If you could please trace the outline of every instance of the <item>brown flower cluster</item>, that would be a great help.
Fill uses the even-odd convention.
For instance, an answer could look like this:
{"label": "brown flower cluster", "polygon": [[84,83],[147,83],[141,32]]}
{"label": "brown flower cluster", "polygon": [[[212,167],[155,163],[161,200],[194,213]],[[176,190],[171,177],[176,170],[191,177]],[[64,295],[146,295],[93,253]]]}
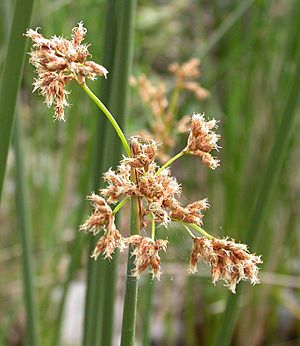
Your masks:
{"label": "brown flower cluster", "polygon": [[193,92],[196,98],[200,100],[204,100],[209,96],[209,92],[205,89],[197,82],[194,80],[200,77],[200,60],[196,58],[193,58],[181,65],[174,63],[170,65],[169,70],[175,75],[176,79],[176,86],[181,89],[187,90]]}
{"label": "brown flower cluster", "polygon": [[153,118],[150,123],[150,134],[147,130],[140,131],[141,136],[146,139],[154,138],[157,143],[160,143],[160,150],[157,154],[157,158],[162,162],[168,160],[170,152],[175,146],[174,135],[178,132],[184,132],[188,131],[188,123],[189,117],[185,116],[178,121],[176,113],[178,104],[179,95],[182,90],[193,92],[199,100],[203,100],[209,96],[209,92],[205,89],[201,87],[199,83],[194,80],[200,76],[200,61],[197,59],[192,59],[182,65],[176,63],[169,66],[169,70],[176,76],[175,86],[169,103],[167,89],[165,84],[161,82],[154,84],[144,75],[137,77],[131,77],[131,84],[138,87],[140,95],[144,103],[150,107]]}
{"label": "brown flower cluster", "polygon": [[140,95],[145,104],[149,105],[153,118],[150,123],[151,134],[145,130],[139,132],[141,136],[145,139],[151,140],[153,137],[159,143],[161,144],[160,150],[157,157],[162,161],[166,161],[169,157],[168,153],[169,149],[175,147],[175,142],[173,137],[170,132],[175,122],[174,115],[169,109],[169,102],[167,98],[167,93],[165,84],[161,82],[157,85],[154,85],[144,74],[136,78],[131,76],[131,84],[137,86],[138,86]]}
{"label": "brown flower cluster", "polygon": [[[174,177],[170,175],[169,169],[160,170],[155,161],[158,149],[156,141],[143,142],[140,137],[132,137],[131,142],[131,156],[123,159],[115,172],[111,168],[104,176],[107,186],[99,191],[103,197],[93,194],[89,198],[93,206],[93,213],[81,227],[81,229],[96,234],[103,229],[104,233],[98,242],[92,256],[96,260],[101,254],[109,260],[116,249],[122,250],[129,245],[133,248],[134,263],[135,267],[132,272],[133,276],[138,277],[148,269],[154,277],[159,279],[161,272],[161,261],[159,255],[159,251],[167,249],[167,241],[162,239],[156,240],[139,235],[124,238],[116,228],[113,213],[107,202],[115,204],[126,197],[136,196],[139,204],[140,227],[145,228],[150,222],[149,218],[159,224],[167,224],[171,221],[181,222],[199,227],[203,222],[203,213],[209,206],[206,199],[197,201],[186,206],[182,206],[178,199],[180,195],[180,186]],[[209,239],[205,237],[197,238],[193,237],[193,247],[190,259],[189,272],[193,273],[197,271],[198,263],[200,259],[211,266],[212,282],[215,283],[222,279],[232,292],[235,292],[236,285],[242,280],[248,280],[253,284],[259,283],[257,264],[262,263],[260,257],[250,254],[245,244],[237,244],[226,239]],[[192,122],[193,126],[189,140],[191,150],[195,150],[192,144],[195,139],[197,147],[201,147],[202,151],[208,154],[212,148],[216,148],[216,140],[218,136],[213,134],[211,130],[215,127],[215,121],[205,121],[202,115],[195,115]],[[199,135],[197,131],[192,134],[193,129],[198,126],[197,121],[200,121],[203,134]],[[206,142],[201,146],[200,140]]]}
{"label": "brown flower cluster", "polygon": [[86,60],[90,55],[88,49],[88,45],[82,43],[87,31],[84,27],[81,21],[77,27],[73,27],[71,40],[54,36],[50,39],[46,39],[36,30],[28,29],[25,35],[33,40],[33,47],[30,56],[30,62],[36,69],[37,77],[34,82],[34,91],[39,90],[40,94],[45,97],[45,101],[48,107],[54,105],[55,113],[55,118],[61,120],[65,120],[64,108],[68,106],[67,96],[69,93],[66,89],[66,84],[71,80],[76,80],[80,85],[84,83],[86,78],[94,80],[98,76],[106,76],[108,72],[104,67],[92,61]]}
{"label": "brown flower cluster", "polygon": [[149,104],[149,105],[154,115],[157,120],[162,118],[166,116],[169,103],[167,97],[166,92],[166,88],[165,84],[161,82],[157,85],[154,85],[144,74],[136,78],[132,76],[130,80],[132,86],[138,86],[139,88],[140,95],[144,103]]}
{"label": "brown flower cluster", "polygon": [[204,216],[202,212],[209,208],[209,205],[207,199],[202,199],[204,200],[197,201],[187,205],[186,207],[181,206],[178,202],[177,200],[173,201],[171,214],[171,218],[174,220],[182,221],[182,222],[194,224],[199,225],[199,226],[203,224],[202,220]]}
{"label": "brown flower cluster", "polygon": [[217,143],[221,136],[217,134],[212,130],[217,127],[217,121],[214,119],[206,121],[203,114],[194,114],[192,118],[192,123],[190,135],[189,134],[187,147],[185,148],[185,152],[190,154],[195,155],[201,158],[203,163],[212,169],[218,168],[219,164],[219,160],[212,156],[210,152],[213,150],[218,150],[219,146],[218,147]]}
{"label": "brown flower cluster", "polygon": [[143,142],[140,137],[132,137],[130,145],[131,149],[131,156],[123,159],[115,172],[111,169],[103,175],[107,186],[99,191],[101,196],[94,194],[88,197],[93,207],[93,212],[80,229],[96,234],[104,229],[104,233],[98,242],[92,256],[96,259],[102,254],[109,259],[117,248],[121,250],[128,245],[134,246],[135,268],[132,274],[137,277],[150,266],[153,277],[159,277],[161,272],[160,259],[158,254],[159,250],[166,250],[167,241],[161,240],[155,241],[147,237],[137,236],[123,238],[115,226],[113,213],[108,203],[116,203],[126,197],[134,196],[138,197],[141,228],[149,224],[149,217],[159,224],[168,224],[171,220],[202,225],[203,212],[209,207],[206,199],[182,206],[178,199],[180,195],[180,186],[175,178],[171,176],[169,169],[160,170],[155,161],[158,149],[156,141]]}
{"label": "brown flower cluster", "polygon": [[250,254],[245,244],[241,244],[225,239],[209,239],[205,237],[199,237],[193,239],[193,247],[190,259],[189,272],[194,274],[197,270],[198,262],[200,259],[205,263],[211,266],[212,281],[214,284],[219,280],[223,280],[228,288],[235,294],[236,285],[242,280],[249,280],[252,285],[259,284],[258,273],[258,269],[257,264],[263,263],[259,255]]}
{"label": "brown flower cluster", "polygon": [[113,213],[110,207],[102,197],[94,193],[88,197],[94,210],[84,224],[80,226],[80,230],[90,232],[94,235],[98,234],[102,230],[104,230],[104,234],[100,237],[92,254],[91,257],[97,260],[100,255],[103,255],[104,259],[111,259],[116,249],[123,251],[127,246],[131,245],[134,247],[133,256],[135,256],[135,268],[132,273],[133,276],[138,277],[149,267],[153,276],[159,279],[161,272],[161,262],[158,252],[161,250],[166,251],[168,241],[160,239],[155,241],[150,238],[137,235],[124,238],[115,226],[115,221]]}
{"label": "brown flower cluster", "polygon": [[[146,217],[150,214],[154,216],[155,222],[167,224],[174,219],[179,221],[190,222],[201,225],[203,216],[202,212],[209,206],[206,200],[201,200],[183,207],[178,200],[181,191],[180,186],[175,178],[171,176],[169,169],[165,169],[158,173],[158,167],[154,160],[158,149],[156,143],[153,141],[146,143],[142,143],[139,137],[135,137],[131,138],[132,157],[123,159],[118,167],[116,171],[110,170],[103,176],[108,186],[101,190],[101,194],[107,199],[108,203],[115,203],[122,198],[129,196],[136,196],[140,198],[140,209],[143,226],[146,226],[148,221]],[[131,176],[133,168],[134,170],[134,182]]]}
{"label": "brown flower cluster", "polygon": [[106,202],[105,199],[93,193],[92,195],[88,196],[88,200],[90,200],[93,208],[93,212],[83,225],[80,226],[80,230],[90,232],[94,235],[98,234],[102,230],[104,230],[104,234],[102,235],[97,243],[92,255],[95,260],[103,253],[105,259],[111,259],[113,254],[117,248],[121,251],[125,248],[125,244],[122,236],[115,226],[114,218],[112,210]]}
{"label": "brown flower cluster", "polygon": [[161,250],[166,251],[168,242],[169,241],[160,239],[155,241],[147,237],[143,237],[139,235],[135,235],[125,239],[126,244],[133,246],[135,250],[131,253],[135,257],[134,261],[135,267],[132,272],[132,276],[139,277],[149,267],[151,268],[150,272],[152,273],[153,278],[159,279],[161,274],[161,261],[158,252]]}

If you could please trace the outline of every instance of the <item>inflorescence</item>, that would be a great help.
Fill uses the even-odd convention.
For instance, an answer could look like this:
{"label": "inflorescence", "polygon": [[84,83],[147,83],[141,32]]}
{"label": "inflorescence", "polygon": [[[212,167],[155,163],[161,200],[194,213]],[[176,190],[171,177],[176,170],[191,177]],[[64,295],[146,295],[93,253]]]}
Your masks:
{"label": "inflorescence", "polygon": [[[131,274],[137,278],[148,269],[154,277],[159,278],[161,274],[161,263],[159,251],[167,251],[168,240],[155,239],[155,227],[162,225],[168,227],[171,222],[176,222],[192,236],[193,243],[188,270],[191,274],[197,272],[199,259],[211,267],[212,283],[222,279],[231,291],[235,292],[236,284],[243,280],[249,280],[252,285],[259,283],[257,265],[263,262],[260,257],[249,253],[246,245],[237,243],[232,240],[215,238],[202,229],[204,213],[209,206],[206,198],[184,205],[180,202],[181,186],[171,174],[169,167],[175,160],[184,155],[194,155],[200,157],[203,163],[211,169],[217,168],[220,164],[219,160],[213,156],[211,152],[219,149],[218,143],[220,136],[213,131],[218,127],[215,119],[207,120],[203,114],[194,114],[188,122],[184,118],[185,126],[189,123],[189,134],[186,147],[161,167],[155,161],[166,157],[165,144],[169,148],[174,146],[170,130],[166,138],[162,135],[168,129],[174,117],[178,92],[185,89],[194,92],[198,99],[205,99],[209,93],[194,80],[200,75],[199,66],[200,62],[195,58],[182,65],[172,64],[169,69],[176,76],[176,87],[170,105],[167,99],[165,87],[162,83],[156,88],[143,76],[133,82],[139,85],[142,98],[151,108],[161,127],[154,130],[164,154],[160,156],[157,141],[150,138],[143,139],[139,136],[132,137],[130,141],[130,149],[123,133],[127,155],[120,162],[116,170],[110,169],[104,175],[105,187],[87,197],[92,206],[92,212],[84,224],[80,225],[80,230],[88,232],[95,236],[101,234],[91,257],[97,260],[99,256],[110,260],[116,250],[122,251],[129,246],[133,249],[134,263],[135,267]],[[50,39],[45,38],[35,30],[28,30],[26,34],[34,42],[29,61],[36,67],[37,77],[34,83],[34,90],[39,90],[44,97],[48,106],[54,105],[56,119],[64,120],[64,108],[68,106],[66,84],[73,79],[83,86],[86,78],[94,80],[97,76],[106,76],[108,72],[104,67],[88,60],[88,45],[82,43],[87,31],[80,22],[74,29],[71,40],[54,36]],[[133,196],[138,204],[139,228],[140,232],[151,225],[151,237],[136,235],[124,237],[115,225],[115,215],[126,203]],[[201,232],[201,237],[195,237],[191,230]],[[120,136],[121,129],[117,129]],[[117,204],[113,210],[113,204]]]}
{"label": "inflorescence", "polygon": [[[133,196],[138,198],[140,218],[140,228],[145,229],[154,222],[156,226],[163,225],[167,227],[172,221],[207,234],[202,228],[204,212],[209,206],[207,199],[203,199],[184,206],[179,200],[181,192],[181,186],[171,174],[169,167],[162,169],[155,161],[159,149],[157,144],[154,140],[144,141],[139,137],[132,137],[130,142],[131,156],[123,158],[115,171],[111,169],[104,174],[105,187],[99,190],[99,195],[93,194],[88,198],[92,201],[93,213],[79,229],[96,234],[103,229],[104,233],[100,238],[92,255],[96,260],[102,252],[104,258],[110,259],[113,252],[117,249],[121,251],[127,246],[132,245],[134,249],[133,254],[135,267],[131,275],[138,277],[149,268],[153,276],[159,278],[161,274],[161,263],[159,255],[160,250],[166,251],[168,241],[161,239],[156,239],[145,236],[137,235],[122,238],[114,223],[114,213],[108,204],[117,204]],[[260,257],[250,254],[246,245],[223,239],[217,239],[213,237],[196,237],[191,233],[193,240],[193,246],[188,269],[189,273],[195,273],[200,259],[211,267],[213,284],[222,279],[232,292],[235,292],[236,285],[239,281],[248,279],[252,284],[258,283],[258,269],[257,264],[261,263]],[[214,170],[219,164],[219,160],[212,156],[211,151],[219,148],[217,144],[220,136],[213,131],[217,122],[213,120],[206,120],[203,114],[194,114],[191,120],[191,128],[186,146],[181,153],[199,156],[204,164]]]}
{"label": "inflorescence", "polygon": [[55,114],[55,118],[59,120],[65,120],[65,107],[69,106],[67,99],[69,93],[66,89],[66,85],[69,81],[74,80],[80,84],[84,83],[86,78],[94,80],[99,76],[106,76],[108,72],[104,67],[92,61],[86,60],[90,55],[87,44],[81,44],[87,32],[81,21],[77,27],[73,27],[71,40],[54,36],[50,39],[45,38],[36,30],[28,29],[25,35],[33,40],[33,46],[30,55],[30,63],[35,67],[36,71],[37,77],[33,83],[34,87],[33,91],[38,90],[45,99],[45,102],[48,107],[54,105]]}
{"label": "inflorescence", "polygon": [[166,83],[163,82],[155,83],[151,81],[144,75],[136,77],[131,77],[130,81],[132,85],[137,87],[142,100],[150,109],[152,118],[149,123],[149,130],[143,130],[138,133],[146,140],[154,139],[158,143],[160,143],[160,149],[156,156],[160,163],[166,161],[170,158],[170,153],[176,144],[176,137],[177,133],[187,132],[189,129],[190,116],[178,117],[177,110],[180,103],[182,92],[191,92],[198,101],[202,101],[208,98],[210,94],[207,90],[202,87],[198,80],[201,74],[200,67],[200,59],[192,58],[181,65],[174,63],[169,66],[169,70],[173,76],[171,85],[167,87]]}

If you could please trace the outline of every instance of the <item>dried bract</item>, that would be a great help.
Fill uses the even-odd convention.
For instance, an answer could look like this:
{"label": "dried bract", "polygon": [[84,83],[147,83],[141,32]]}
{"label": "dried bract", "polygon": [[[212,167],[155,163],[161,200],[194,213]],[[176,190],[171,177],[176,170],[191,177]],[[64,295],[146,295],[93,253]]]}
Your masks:
{"label": "dried bract", "polygon": [[94,80],[98,76],[106,76],[108,72],[103,66],[99,65],[92,61],[87,61],[88,56],[90,56],[88,49],[88,45],[82,43],[87,31],[81,22],[72,31],[72,39],[68,40],[62,37],[58,37],[54,36],[49,39],[44,38],[37,30],[28,29],[25,35],[33,40],[33,46],[30,55],[30,62],[36,69],[37,77],[34,82],[34,90],[39,90],[40,94],[45,97],[45,101],[48,107],[54,105],[55,113],[55,118],[61,120],[65,120],[64,108],[68,106],[67,96],[69,93],[66,89],[66,84],[71,80],[76,80],[80,85],[84,83],[86,78]]}
{"label": "dried bract", "polygon": [[121,198],[125,196],[133,196],[136,192],[136,185],[130,180],[131,174],[131,167],[128,165],[126,165],[121,162],[116,171],[109,169],[109,171],[104,174],[104,181],[108,184],[106,188],[101,189],[101,194],[106,197],[109,203],[115,203]]}
{"label": "dried bract", "polygon": [[147,237],[143,237],[139,235],[135,235],[125,239],[127,245],[131,245],[135,248],[132,254],[135,258],[134,261],[135,267],[132,272],[132,276],[136,277],[140,277],[141,274],[145,272],[148,267],[149,267],[153,277],[159,279],[161,274],[161,261],[158,252],[161,250],[166,251],[168,242],[169,241],[160,239],[155,241]]}
{"label": "dried bract", "polygon": [[104,233],[98,241],[94,250],[92,256],[95,260],[103,253],[105,259],[111,259],[112,254],[114,253],[117,248],[121,251],[124,249],[125,245],[122,236],[115,226],[115,221],[113,213],[110,207],[107,203],[102,197],[98,195],[93,193],[92,195],[88,196],[88,200],[90,200],[93,207],[93,211],[92,213],[83,225],[80,226],[80,230],[83,231],[90,232],[94,235],[98,234],[101,230],[104,230]]}
{"label": "dried bract", "polygon": [[210,153],[213,149],[218,150],[218,146],[217,143],[221,135],[216,134],[212,129],[217,128],[217,121],[214,119],[206,121],[203,114],[194,114],[192,118],[192,125],[187,146],[184,151],[193,155],[199,156],[204,164],[213,169],[217,168],[219,165],[219,160],[213,157]]}
{"label": "dried bract", "polygon": [[130,158],[127,158],[123,160],[124,165],[125,164],[129,164],[131,167],[136,168],[143,168],[146,172],[148,169],[150,164],[153,163],[158,150],[158,147],[156,143],[153,139],[150,139],[147,143],[143,144],[140,143],[141,139],[140,137],[132,137],[130,142],[132,154]]}
{"label": "dried bract", "polygon": [[114,253],[116,249],[123,251],[125,247],[124,239],[119,231],[115,228],[109,231],[105,232],[103,236],[99,239],[93,252],[91,256],[93,259],[97,260],[100,255],[103,254],[105,260],[106,259],[110,259],[112,258],[112,254]]}
{"label": "dried bract", "polygon": [[188,223],[196,224],[200,226],[204,223],[203,222],[202,220],[204,215],[203,216],[202,211],[204,211],[209,208],[209,205],[207,199],[202,199],[204,200],[197,201],[188,205],[184,208],[177,200],[173,200],[171,205],[170,206],[172,210],[171,215],[172,219],[179,221],[182,221]]}
{"label": "dried bract", "polygon": [[93,209],[92,213],[83,225],[80,226],[80,230],[82,231],[91,232],[94,236],[98,233],[104,228],[111,229],[114,222],[114,219],[112,211],[110,207],[106,202],[104,198],[94,193],[86,198],[91,202]]}
{"label": "dried bract", "polygon": [[263,263],[259,255],[250,254],[245,244],[241,244],[225,239],[209,239],[205,237],[193,238],[193,247],[190,259],[189,272],[194,274],[197,270],[197,266],[200,259],[205,263],[211,266],[212,281],[214,284],[219,280],[223,280],[228,288],[235,294],[236,285],[242,280],[248,280],[254,285],[259,283],[258,274],[258,269],[257,264]]}

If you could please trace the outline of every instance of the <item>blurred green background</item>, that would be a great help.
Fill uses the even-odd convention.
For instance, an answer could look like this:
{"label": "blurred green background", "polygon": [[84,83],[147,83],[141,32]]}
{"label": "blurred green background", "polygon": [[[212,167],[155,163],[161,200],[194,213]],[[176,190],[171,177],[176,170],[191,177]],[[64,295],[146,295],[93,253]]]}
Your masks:
{"label": "blurred green background", "polygon": [[[212,1],[196,0],[150,1],[138,0],[135,24],[133,75],[146,74],[152,81],[163,80],[169,87],[173,81],[167,67],[174,62],[182,63],[193,57],[201,59],[201,83],[212,95],[202,103],[187,94],[180,100],[179,116],[205,111],[208,116],[220,120],[221,146],[220,154],[221,167],[210,173],[197,159],[185,158],[175,164],[171,171],[182,182],[184,198],[189,201],[208,197],[211,207],[206,213],[204,226],[212,234],[231,237],[250,244],[250,251],[262,255],[261,286],[245,286],[239,300],[239,316],[231,341],[231,345],[300,345],[300,289],[299,174],[299,112],[300,2],[296,0],[253,1],[216,0]],[[35,267],[41,345],[51,345],[63,288],[71,262],[74,270],[71,280],[67,281],[67,299],[63,318],[62,345],[80,345],[89,235],[78,233],[78,226],[88,214],[88,204],[84,198],[92,189],[97,124],[104,118],[77,85],[73,85],[66,123],[55,122],[40,96],[32,93],[33,68],[26,62],[19,95],[17,112],[22,134],[21,153],[25,166],[24,176],[28,192],[28,208],[32,225],[32,242]],[[224,326],[224,314],[228,293],[221,283],[215,287],[211,284],[208,267],[200,266],[196,276],[188,276],[186,271],[191,242],[182,230],[172,228],[167,231],[160,229],[159,234],[169,239],[169,249],[163,259],[163,276],[154,288],[150,335],[151,345],[211,345]],[[15,200],[17,169],[12,145],[9,154],[0,213],[0,345],[23,345],[26,332],[22,285],[21,251],[18,214],[18,205]],[[82,19],[88,29],[87,39],[95,61],[101,63],[103,54],[104,0],[65,0],[47,1],[36,0],[31,28],[41,27],[44,36],[59,35],[70,36],[72,28]],[[150,116],[149,111],[141,102],[138,92],[132,87],[126,131],[129,136],[146,126]],[[13,11],[13,1],[1,0],[0,67],[4,64],[7,39]],[[116,303],[115,346],[118,342],[123,294],[126,256],[119,257],[118,281]],[[147,308],[147,296],[142,277],[138,306],[137,345],[142,344],[143,317]],[[121,221],[122,231],[128,232],[128,219],[126,211]],[[96,94],[101,95],[101,84],[97,82],[92,85]],[[178,148],[185,144],[186,135],[178,136]]]}

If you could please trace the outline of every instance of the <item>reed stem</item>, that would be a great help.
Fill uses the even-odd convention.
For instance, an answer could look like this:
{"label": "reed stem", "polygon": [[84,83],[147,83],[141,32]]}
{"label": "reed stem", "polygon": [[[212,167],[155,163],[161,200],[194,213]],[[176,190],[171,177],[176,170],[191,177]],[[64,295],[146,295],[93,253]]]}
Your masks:
{"label": "reed stem", "polygon": [[[84,333],[84,345],[88,346],[92,344],[96,346],[104,344],[111,345],[111,336],[113,325],[114,306],[113,301],[109,298],[109,294],[114,297],[114,284],[110,280],[111,290],[107,296],[105,292],[106,278],[108,270],[108,265],[102,260],[95,262],[88,259],[88,269],[85,316]],[[97,135],[97,141],[95,151],[95,159],[93,188],[98,190],[99,186],[100,177],[107,168],[114,165],[118,160],[122,150],[118,142],[116,146],[111,146],[115,139],[114,128],[108,126],[107,122],[98,124]],[[116,46],[116,39],[118,26],[117,15],[117,1],[113,0],[107,0],[105,6],[105,12],[103,58],[103,63],[111,72],[110,77],[114,76],[114,62]],[[112,95],[113,78],[106,80],[102,79],[101,98],[110,108],[110,103]],[[106,305],[105,300],[109,300],[111,305],[110,309],[104,318],[103,316]],[[90,253],[96,245],[96,240],[90,240]],[[116,264],[115,259],[109,265],[112,272]],[[122,119],[114,119],[119,123]]]}
{"label": "reed stem", "polygon": [[14,120],[18,93],[21,80],[25,56],[27,40],[23,36],[23,34],[29,26],[30,24],[34,0],[28,0],[24,1],[20,0],[16,0],[15,2],[13,18],[10,31],[6,56],[2,72],[2,76],[0,90],[0,102],[1,106],[0,119],[0,203],[1,199],[4,178],[6,169],[6,163]]}
{"label": "reed stem", "polygon": [[37,346],[39,345],[38,332],[35,289],[34,270],[32,254],[31,233],[32,233],[30,215],[28,208],[28,201],[26,185],[25,170],[23,159],[22,146],[22,133],[20,127],[18,116],[16,116],[14,139],[14,145],[16,169],[16,201],[18,221],[18,227],[20,231],[22,254],[21,259],[23,279],[23,290],[26,314],[26,325],[28,345]]}
{"label": "reed stem", "polygon": [[[112,112],[118,115],[121,127],[125,127],[128,107],[129,85],[128,81],[130,76],[133,56],[134,24],[136,0],[129,0],[127,1],[120,1],[116,2],[116,9],[118,16],[118,24],[113,67],[112,85],[111,96],[109,102],[109,106]],[[113,345],[113,336],[114,310],[115,294],[116,272],[116,258],[110,263],[106,264],[106,269],[104,285],[104,297],[105,295],[103,314],[104,317],[102,327],[103,331],[102,344],[108,346]],[[110,163],[111,166],[116,166],[121,155],[121,151],[118,145],[108,141],[107,145],[111,152],[112,145],[118,159]],[[130,156],[129,145],[127,148],[127,155]]]}
{"label": "reed stem", "polygon": [[[123,316],[122,327],[121,342],[121,346],[133,346],[135,343],[136,313],[137,303],[138,285],[137,278],[132,276],[132,271],[134,268],[134,257],[132,254],[134,249],[132,245],[129,247],[128,258],[127,274],[126,285],[126,291],[125,295]],[[131,226],[130,235],[134,235],[139,234],[139,226],[138,201],[137,197],[132,197],[131,204]]]}

